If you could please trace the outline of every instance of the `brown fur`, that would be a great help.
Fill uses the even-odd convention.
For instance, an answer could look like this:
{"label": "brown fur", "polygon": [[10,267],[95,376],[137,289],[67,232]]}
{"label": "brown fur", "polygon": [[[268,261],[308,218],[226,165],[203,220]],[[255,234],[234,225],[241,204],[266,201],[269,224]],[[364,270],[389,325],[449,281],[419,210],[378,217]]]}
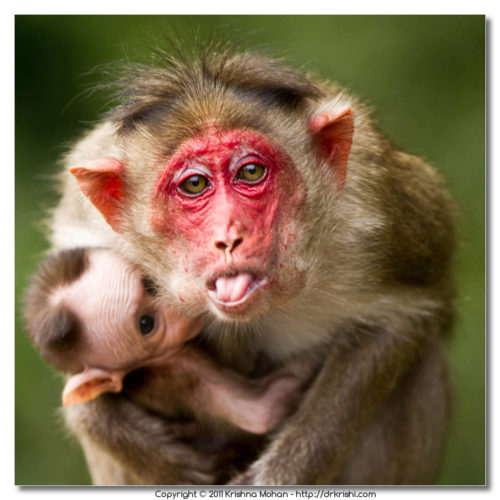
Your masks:
{"label": "brown fur", "polygon": [[55,288],[69,284],[77,280],[89,266],[85,249],[81,248],[63,251],[46,259],[33,276],[24,301],[24,314],[27,330],[34,344],[48,362],[64,372],[74,367],[73,361],[66,356],[77,344],[79,336],[79,323],[77,318],[68,308],[61,306],[55,307],[48,303]]}
{"label": "brown fur", "polygon": [[[337,86],[319,81],[254,54],[215,53],[211,48],[195,60],[167,58],[159,68],[129,68],[118,82],[124,102],[75,146],[66,159],[66,166],[76,166],[101,156],[111,156],[126,163],[126,203],[123,207],[123,231],[115,234],[79,190],[76,181],[65,172],[63,196],[52,220],[52,241],[55,248],[95,244],[112,247],[144,267],[159,285],[159,292],[174,300],[172,284],[179,265],[174,257],[165,256],[165,245],[149,227],[148,208],[158,170],[182,142],[212,123],[224,128],[247,127],[268,136],[289,154],[303,178],[308,196],[295,219],[300,230],[293,257],[303,266],[306,281],[299,295],[276,297],[262,316],[244,324],[222,322],[210,317],[203,343],[222,363],[249,374],[261,352],[277,367],[297,360],[298,370],[305,359],[314,361],[316,375],[301,405],[246,472],[233,478],[233,483],[268,484],[430,484],[436,476],[447,426],[449,393],[445,359],[441,353],[441,338],[451,328],[453,288],[451,264],[454,250],[453,205],[437,173],[421,160],[398,151],[376,128],[366,107]],[[222,455],[214,462],[181,441],[175,433],[183,424],[166,422],[124,399],[110,397],[69,411],[68,422],[84,444],[97,483],[203,483],[212,477],[220,481],[232,460],[241,469],[242,459]],[[344,187],[339,191],[325,159],[320,156],[306,124],[315,113],[340,107],[353,109],[355,130]],[[227,443],[226,430],[208,427],[206,434]],[[186,315],[201,304],[178,304]],[[260,442],[253,448],[260,453]]]}

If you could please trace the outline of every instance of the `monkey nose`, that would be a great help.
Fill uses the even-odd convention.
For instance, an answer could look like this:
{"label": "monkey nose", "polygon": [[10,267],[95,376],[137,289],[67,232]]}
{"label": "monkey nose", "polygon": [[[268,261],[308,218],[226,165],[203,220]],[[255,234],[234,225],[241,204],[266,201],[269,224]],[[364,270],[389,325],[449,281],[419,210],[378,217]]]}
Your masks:
{"label": "monkey nose", "polygon": [[243,242],[243,238],[242,237],[239,237],[235,238],[229,238],[216,240],[214,244],[216,248],[223,251],[227,253],[230,253],[238,246]]}
{"label": "monkey nose", "polygon": [[216,248],[228,254],[235,250],[243,241],[243,228],[241,224],[237,223],[233,223],[227,230],[219,232],[216,236],[214,240],[214,244]]}

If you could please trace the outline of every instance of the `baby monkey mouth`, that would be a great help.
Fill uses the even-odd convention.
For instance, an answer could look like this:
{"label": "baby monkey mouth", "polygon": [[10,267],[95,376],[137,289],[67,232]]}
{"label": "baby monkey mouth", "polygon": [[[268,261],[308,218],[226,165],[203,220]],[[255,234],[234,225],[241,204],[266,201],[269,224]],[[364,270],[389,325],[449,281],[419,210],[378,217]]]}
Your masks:
{"label": "baby monkey mouth", "polygon": [[214,303],[225,306],[236,306],[244,303],[254,292],[267,284],[267,278],[259,277],[249,272],[243,272],[235,274],[219,276],[209,281],[207,285],[209,296]]}

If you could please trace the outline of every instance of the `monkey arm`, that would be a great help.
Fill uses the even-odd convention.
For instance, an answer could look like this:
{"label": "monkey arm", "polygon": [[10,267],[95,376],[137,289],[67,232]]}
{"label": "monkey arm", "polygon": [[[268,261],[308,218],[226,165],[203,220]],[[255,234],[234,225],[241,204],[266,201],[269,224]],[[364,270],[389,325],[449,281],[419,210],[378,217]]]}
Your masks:
{"label": "monkey arm", "polygon": [[196,451],[179,440],[193,434],[195,424],[172,422],[150,413],[119,395],[104,394],[92,402],[68,406],[64,410],[65,419],[68,426],[80,439],[91,468],[92,477],[95,484],[117,485],[122,484],[215,484],[218,465],[217,456]]}
{"label": "monkey arm", "polygon": [[361,327],[353,325],[346,333],[356,341],[347,345],[333,345],[317,377],[307,393],[298,411],[288,419],[287,423],[274,438],[268,448],[249,470],[233,480],[232,484],[331,484],[336,480],[366,428],[385,399],[397,386],[401,378],[417,359],[432,332],[432,325],[420,318],[396,318],[395,314],[390,325],[383,319]]}

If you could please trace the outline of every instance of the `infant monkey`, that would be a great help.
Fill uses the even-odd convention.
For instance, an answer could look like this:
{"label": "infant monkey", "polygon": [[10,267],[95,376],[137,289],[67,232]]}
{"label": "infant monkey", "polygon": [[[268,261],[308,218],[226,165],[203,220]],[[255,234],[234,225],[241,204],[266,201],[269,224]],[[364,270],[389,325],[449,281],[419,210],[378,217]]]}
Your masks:
{"label": "infant monkey", "polygon": [[198,319],[180,317],[173,308],[161,303],[155,298],[139,270],[116,253],[105,249],[75,249],[61,252],[44,262],[34,277],[28,292],[25,310],[27,328],[33,343],[47,361],[58,369],[72,375],[67,381],[63,394],[63,405],[89,401],[106,392],[122,392],[124,376],[137,369],[144,368],[147,374],[146,380],[135,393],[135,400],[155,411],[168,416],[174,409],[191,411],[195,416],[207,416],[226,421],[243,430],[257,434],[264,434],[274,429],[291,410],[300,392],[301,380],[282,372],[257,380],[248,379],[228,369],[219,366],[195,347],[184,344],[201,332],[204,323]]}

